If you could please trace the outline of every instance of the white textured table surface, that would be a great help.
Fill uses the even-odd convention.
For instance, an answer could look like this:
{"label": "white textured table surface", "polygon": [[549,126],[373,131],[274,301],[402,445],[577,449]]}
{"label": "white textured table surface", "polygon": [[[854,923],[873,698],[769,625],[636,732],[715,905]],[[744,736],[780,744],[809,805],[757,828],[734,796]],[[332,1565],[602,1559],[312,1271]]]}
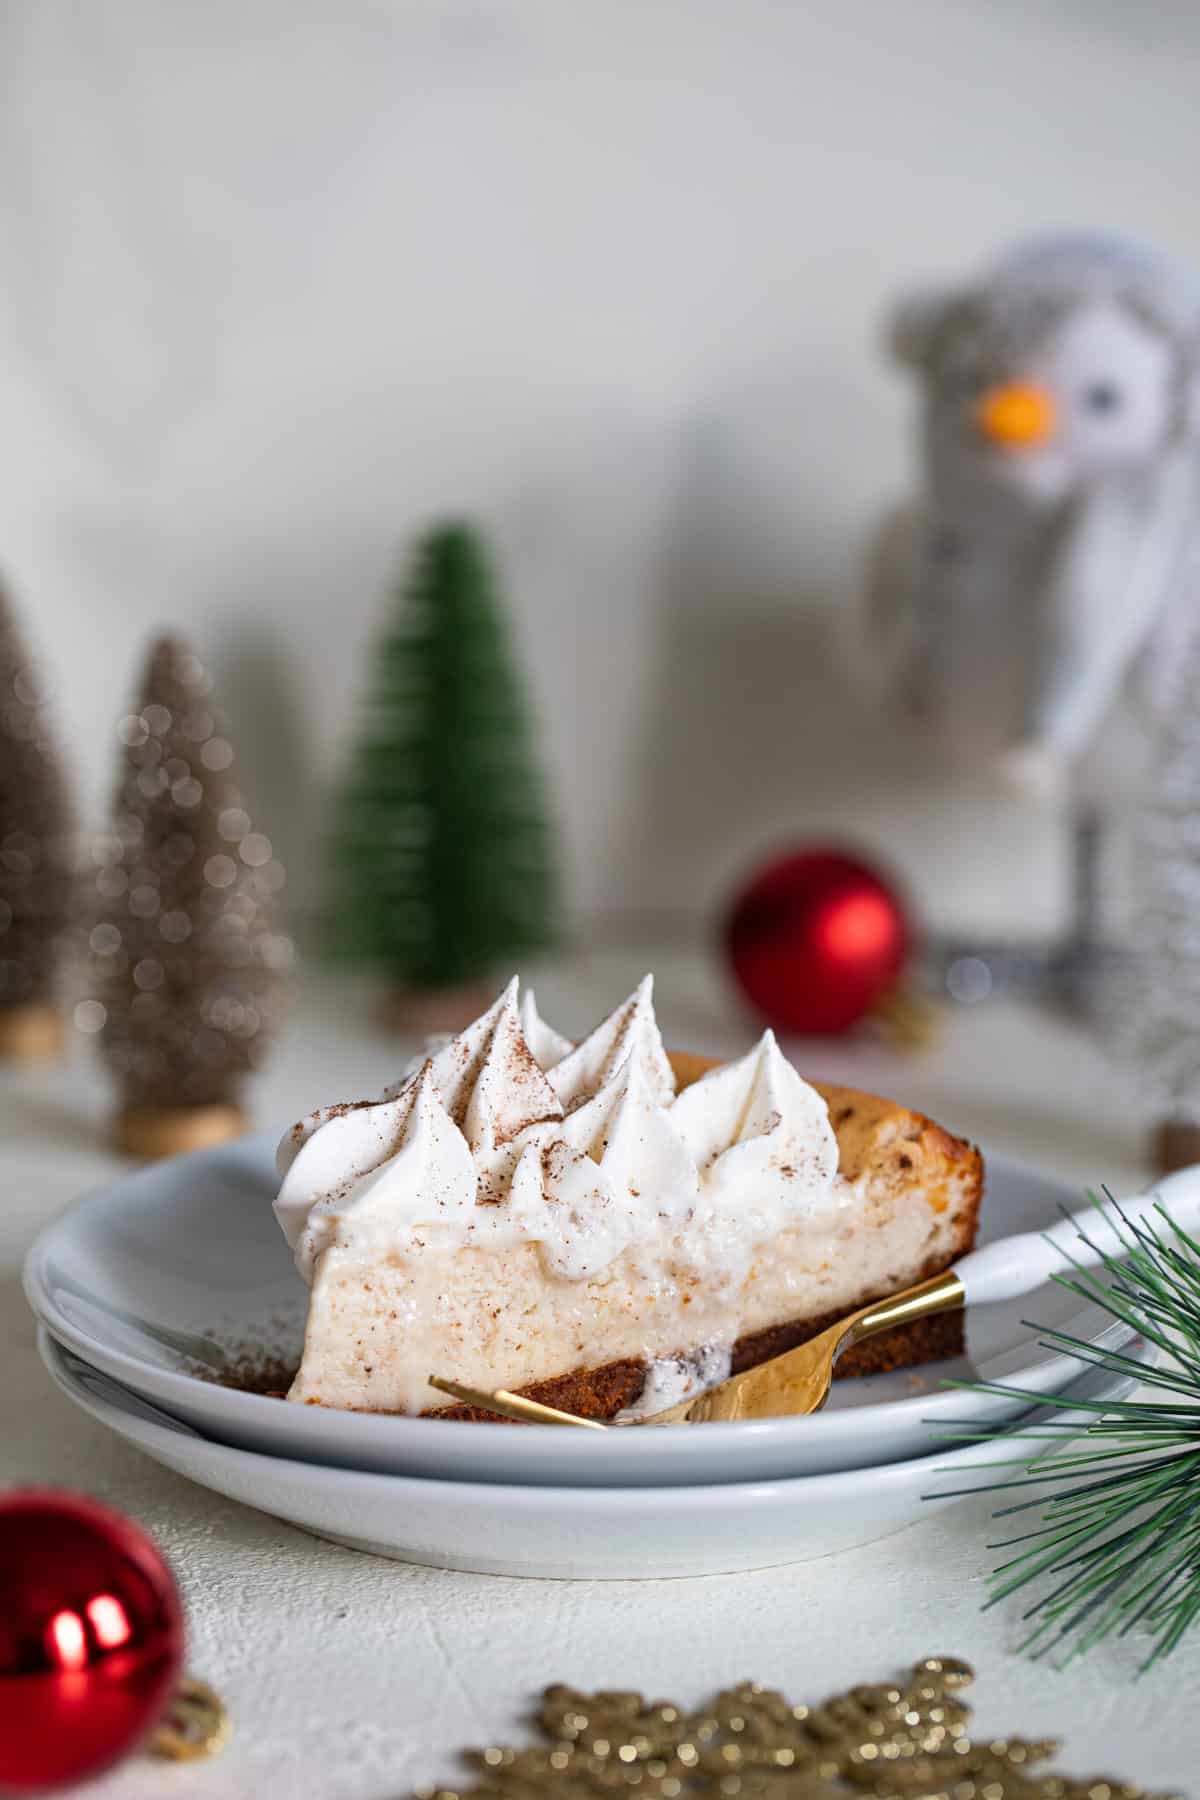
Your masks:
{"label": "white textured table surface", "polygon": [[[695,1702],[733,1679],[754,1678],[806,1699],[893,1673],[934,1651],[964,1655],[977,1667],[976,1712],[983,1729],[1064,1737],[1063,1767],[1189,1790],[1200,1767],[1200,1716],[1187,1698],[1200,1678],[1200,1633],[1166,1668],[1135,1684],[1138,1644],[1106,1648],[1062,1674],[1020,1659],[1018,1605],[981,1612],[989,1504],[971,1500],[878,1545],[821,1561],[744,1576],[647,1583],[546,1583],[430,1571],[342,1551],[171,1476],[76,1412],[42,1372],[19,1282],[20,1261],[37,1230],[77,1195],[121,1168],[103,1143],[107,1094],[81,1043],[70,1066],[44,1074],[0,1074],[0,1132],[4,1174],[0,1212],[0,1479],[81,1485],[143,1520],[171,1556],[188,1606],[191,1666],[220,1686],[236,1721],[233,1745],[217,1762],[180,1769],[137,1759],[91,1790],[99,1800],[291,1800],[391,1800],[424,1780],[453,1773],[458,1746],[524,1738],[524,1712],[546,1683],[632,1687]],[[847,1078],[915,1102],[986,1145],[1053,1167],[1080,1181],[1131,1184],[1138,1178],[1138,1141],[1116,1083],[1090,1045],[1054,1023],[997,1007],[953,1018],[939,1047],[924,1058],[898,1061],[879,1048],[822,1048],[796,1056],[807,1073]],[[358,998],[332,986],[309,990],[256,1097],[259,1123],[285,1122],[313,1102],[378,1090],[405,1050],[373,1034]],[[620,997],[650,961],[659,969],[659,1005],[668,1041],[721,1051],[744,1037],[698,961],[605,952],[545,976],[538,988],[544,1011],[567,1030],[580,1030]]]}

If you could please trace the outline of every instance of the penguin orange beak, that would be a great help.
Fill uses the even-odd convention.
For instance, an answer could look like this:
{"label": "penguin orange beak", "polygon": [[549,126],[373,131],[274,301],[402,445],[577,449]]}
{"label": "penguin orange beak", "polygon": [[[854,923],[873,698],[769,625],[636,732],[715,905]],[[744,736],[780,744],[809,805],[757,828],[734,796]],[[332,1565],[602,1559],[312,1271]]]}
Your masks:
{"label": "penguin orange beak", "polygon": [[1044,444],[1053,434],[1057,424],[1057,409],[1052,393],[1036,383],[1015,381],[991,386],[980,396],[974,411],[974,422],[979,432],[998,448],[1014,452],[1029,450]]}

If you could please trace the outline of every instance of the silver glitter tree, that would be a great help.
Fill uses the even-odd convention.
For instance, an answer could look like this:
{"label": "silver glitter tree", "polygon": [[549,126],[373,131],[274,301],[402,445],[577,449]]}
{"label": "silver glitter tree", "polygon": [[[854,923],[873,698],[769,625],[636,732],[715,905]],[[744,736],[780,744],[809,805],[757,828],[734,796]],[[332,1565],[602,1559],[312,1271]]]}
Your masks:
{"label": "silver glitter tree", "polygon": [[96,914],[89,938],[95,971],[94,998],[76,1011],[81,1025],[96,1032],[119,1090],[118,1141],[134,1154],[159,1154],[230,1136],[245,1125],[240,1103],[245,1079],[262,1063],[279,1020],[291,944],[273,924],[276,897],[285,877],[268,838],[253,828],[233,772],[233,750],[214,713],[209,675],[197,657],[176,640],[164,637],[152,650],[136,711],[120,721],[121,765],[111,830],[96,841]]}
{"label": "silver glitter tree", "polygon": [[1162,1167],[1175,1167],[1200,1158],[1200,703],[1200,648],[1197,644],[1183,660],[1159,718],[1151,781],[1136,827],[1133,872],[1135,900],[1129,955],[1118,964],[1110,985],[1114,1044],[1136,1080],[1157,1125],[1156,1159]]}
{"label": "silver glitter tree", "polygon": [[25,647],[5,597],[0,590],[0,1055],[24,1061],[55,1055],[63,1035],[57,1005],[57,985],[64,935],[70,919],[74,889],[74,851],[71,814],[65,783],[48,717],[46,680]]}

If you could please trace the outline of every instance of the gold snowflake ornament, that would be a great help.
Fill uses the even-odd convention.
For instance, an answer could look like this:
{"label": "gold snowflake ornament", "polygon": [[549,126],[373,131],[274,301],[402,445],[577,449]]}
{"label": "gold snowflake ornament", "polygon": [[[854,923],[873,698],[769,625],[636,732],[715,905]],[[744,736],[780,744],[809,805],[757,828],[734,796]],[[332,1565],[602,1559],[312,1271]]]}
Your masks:
{"label": "gold snowflake ornament", "polygon": [[1180,1800],[1179,1796],[1149,1795],[1142,1788],[1099,1778],[1076,1780],[1039,1770],[1059,1747],[1055,1743],[1009,1739],[974,1742],[968,1732],[969,1710],[958,1696],[974,1675],[960,1660],[934,1657],[919,1663],[904,1684],[856,1687],[818,1707],[793,1705],[778,1693],[749,1683],[724,1691],[707,1707],[692,1712],[630,1692],[583,1693],[558,1685],[547,1690],[538,1718],[546,1742],[526,1749],[492,1748],[467,1755],[479,1779],[468,1789],[425,1787],[415,1800],[585,1800],[622,1794],[660,1800],[892,1800]]}

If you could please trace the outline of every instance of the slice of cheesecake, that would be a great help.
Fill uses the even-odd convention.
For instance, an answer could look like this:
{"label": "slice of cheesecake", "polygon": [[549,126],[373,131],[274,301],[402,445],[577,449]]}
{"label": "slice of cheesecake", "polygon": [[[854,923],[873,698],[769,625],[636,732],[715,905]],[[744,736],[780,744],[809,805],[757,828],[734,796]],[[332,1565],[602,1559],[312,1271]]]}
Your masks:
{"label": "slice of cheesecake", "polygon": [[[472,1417],[427,1386],[431,1371],[477,1387],[505,1387],[591,1417],[643,1416],[803,1340],[858,1306],[939,1273],[973,1246],[983,1183],[979,1152],[911,1109],[850,1090],[807,1085],[767,1034],[749,1055],[726,1065],[663,1050],[648,982],[576,1047],[542,1025],[529,994],[519,1009],[514,982],[491,1010],[379,1102],[327,1109],[297,1126],[280,1147],[283,1182],[275,1208],[312,1290],[303,1359],[290,1400],[365,1410]],[[869,1341],[843,1358],[838,1374],[864,1373],[944,1357],[961,1349],[962,1316],[950,1314]]]}

